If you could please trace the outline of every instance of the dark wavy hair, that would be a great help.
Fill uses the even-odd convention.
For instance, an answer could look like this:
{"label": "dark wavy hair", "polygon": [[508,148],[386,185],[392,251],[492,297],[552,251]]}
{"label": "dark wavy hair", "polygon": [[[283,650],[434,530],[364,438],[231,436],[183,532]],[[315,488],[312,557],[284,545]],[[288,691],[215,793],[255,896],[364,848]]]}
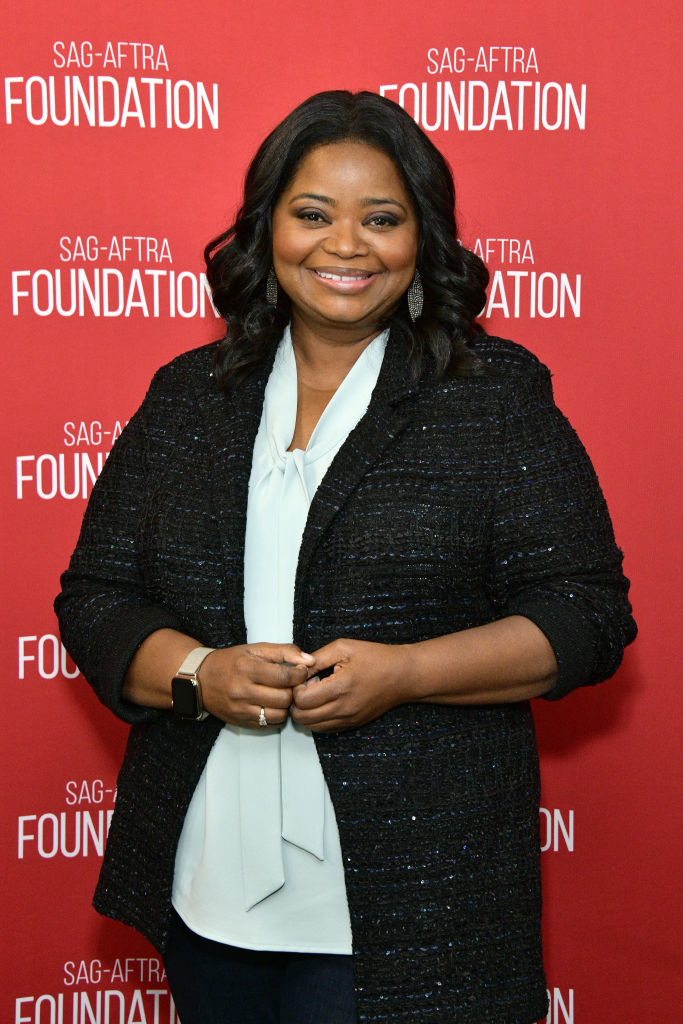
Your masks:
{"label": "dark wavy hair", "polygon": [[215,307],[227,322],[227,333],[216,349],[215,371],[218,384],[225,390],[248,376],[265,356],[273,352],[290,317],[290,302],[281,289],[276,307],[266,301],[266,281],[272,262],[272,212],[280,196],[292,180],[303,158],[317,146],[351,140],[372,146],[391,157],[414,205],[420,233],[417,263],[424,290],[423,312],[414,324],[410,319],[405,296],[385,323],[404,344],[415,380],[427,370],[437,377],[460,376],[481,372],[480,364],[467,345],[481,329],[474,321],[485,304],[489,274],[482,260],[458,242],[453,179],[448,163],[410,116],[398,105],[369,91],[354,93],[339,90],[317,93],[295,108],[263,141],[246,173],[243,204],[233,225],[206,246],[204,254]]}

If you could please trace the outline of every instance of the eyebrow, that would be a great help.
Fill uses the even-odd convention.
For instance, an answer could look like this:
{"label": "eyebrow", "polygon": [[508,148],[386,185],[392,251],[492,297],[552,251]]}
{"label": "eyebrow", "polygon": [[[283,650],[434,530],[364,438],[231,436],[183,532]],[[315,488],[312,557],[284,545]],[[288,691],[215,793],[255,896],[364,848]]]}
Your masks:
{"label": "eyebrow", "polygon": [[[361,200],[361,206],[390,205],[397,206],[407,214],[408,212],[405,206],[398,201],[387,197],[381,198],[369,197]],[[326,196],[312,193],[301,193],[292,198],[289,205],[301,199],[311,199],[335,207],[337,204],[336,200]]]}

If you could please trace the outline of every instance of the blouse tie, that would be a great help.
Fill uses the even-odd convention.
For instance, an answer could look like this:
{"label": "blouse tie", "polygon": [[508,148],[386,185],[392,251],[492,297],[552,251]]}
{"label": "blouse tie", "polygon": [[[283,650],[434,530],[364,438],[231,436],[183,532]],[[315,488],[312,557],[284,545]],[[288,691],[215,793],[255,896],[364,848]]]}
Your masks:
{"label": "blouse tie", "polygon": [[[297,370],[288,328],[277,351],[274,367],[265,390],[263,413],[254,448],[249,490],[245,552],[245,616],[248,643],[260,642],[289,643],[293,638],[294,588],[300,545],[311,501],[319,484],[343,442],[366,411],[381,367],[388,331],[377,337],[362,353],[326,407],[305,449],[288,450],[294,432],[297,404]],[[239,800],[245,909],[249,909],[282,887],[285,881],[282,851],[283,840],[308,852],[321,861],[325,859],[325,815],[333,813],[311,731],[288,718],[282,726],[239,731]]]}

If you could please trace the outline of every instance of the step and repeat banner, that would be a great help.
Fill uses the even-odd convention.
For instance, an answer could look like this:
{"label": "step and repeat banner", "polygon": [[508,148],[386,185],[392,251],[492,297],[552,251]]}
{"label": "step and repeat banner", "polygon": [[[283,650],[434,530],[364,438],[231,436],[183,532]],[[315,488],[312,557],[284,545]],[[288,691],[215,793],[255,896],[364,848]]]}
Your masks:
{"label": "step and repeat banner", "polygon": [[0,299],[4,322],[2,431],[5,522],[2,885],[6,947],[0,968],[0,1021],[16,1024],[176,1024],[160,956],[133,931],[99,916],[89,907],[114,803],[126,728],[99,705],[60,643],[52,603],[96,475],[159,364],[222,333],[203,275],[202,247],[234,217],[246,165],[264,135],[299,101],[323,88],[371,89],[400,103],[429,134],[453,165],[464,242],[488,263],[492,280],[482,320],[490,331],[526,344],[553,370],[557,400],[586,442],[604,488],[625,557],[640,634],[613,682],[536,709],[544,782],[541,815],[550,1024],[674,1020],[681,1002],[676,957],[677,759],[673,728],[681,676],[675,627],[679,582],[674,420],[679,406],[678,282],[668,271],[676,246],[673,210],[678,177],[672,129],[680,109],[672,90],[677,8],[663,0],[646,16],[636,4],[489,0],[467,7],[440,0],[418,7],[404,0],[311,7],[265,0],[212,7],[194,1],[124,0],[115,5],[4,1],[1,101],[5,241],[0,252]]}

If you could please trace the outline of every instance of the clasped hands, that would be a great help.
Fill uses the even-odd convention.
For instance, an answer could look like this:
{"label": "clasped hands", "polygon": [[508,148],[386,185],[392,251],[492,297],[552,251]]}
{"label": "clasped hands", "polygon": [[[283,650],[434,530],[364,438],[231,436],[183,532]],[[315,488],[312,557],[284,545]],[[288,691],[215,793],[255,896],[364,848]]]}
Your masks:
{"label": "clasped hands", "polygon": [[261,707],[269,725],[281,725],[289,717],[314,731],[333,732],[357,727],[375,718],[408,699],[404,691],[409,647],[345,639],[337,639],[311,654],[304,653],[294,644],[257,643],[218,649],[206,658],[201,669],[202,693],[205,708],[222,720],[236,725],[257,728]]}

